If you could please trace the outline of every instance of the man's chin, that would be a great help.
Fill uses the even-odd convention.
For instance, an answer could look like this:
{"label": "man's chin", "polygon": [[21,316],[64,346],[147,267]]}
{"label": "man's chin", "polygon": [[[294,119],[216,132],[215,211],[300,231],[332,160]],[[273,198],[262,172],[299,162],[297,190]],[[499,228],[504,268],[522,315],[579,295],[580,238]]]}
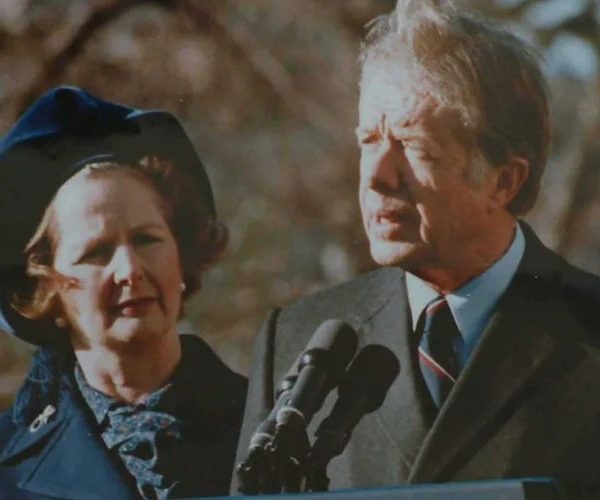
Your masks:
{"label": "man's chin", "polygon": [[373,260],[378,264],[382,266],[399,266],[403,268],[411,267],[411,263],[418,259],[419,248],[417,244],[402,242],[396,242],[376,240],[370,240],[370,249]]}

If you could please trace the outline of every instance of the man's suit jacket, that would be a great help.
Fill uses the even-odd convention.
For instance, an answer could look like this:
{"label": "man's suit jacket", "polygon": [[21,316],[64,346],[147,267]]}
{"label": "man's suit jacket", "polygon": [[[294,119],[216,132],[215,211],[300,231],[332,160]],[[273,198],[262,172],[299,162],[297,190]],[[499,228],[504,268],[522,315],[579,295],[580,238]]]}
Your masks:
{"label": "man's suit jacket", "polygon": [[[514,279],[499,303],[455,386],[437,416],[419,370],[416,353],[418,339],[414,336],[408,305],[404,272],[398,268],[382,268],[336,287],[301,299],[287,308],[272,311],[258,336],[250,378],[250,384],[237,461],[245,456],[250,436],[260,421],[265,418],[274,401],[274,390],[306,345],[316,328],[325,320],[338,317],[352,325],[359,334],[359,346],[374,343],[388,346],[400,360],[401,372],[390,389],[382,408],[360,420],[345,451],[329,464],[330,489],[532,476],[548,476],[594,488],[600,483],[600,279],[573,267],[544,246],[525,224],[526,251]],[[311,440],[315,428],[329,412],[337,395],[333,392],[308,427]]]}

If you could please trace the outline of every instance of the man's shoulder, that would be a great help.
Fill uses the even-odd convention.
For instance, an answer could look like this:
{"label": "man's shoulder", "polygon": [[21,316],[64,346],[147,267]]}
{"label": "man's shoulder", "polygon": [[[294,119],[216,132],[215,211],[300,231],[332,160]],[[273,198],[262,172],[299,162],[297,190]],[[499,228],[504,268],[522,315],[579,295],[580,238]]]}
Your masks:
{"label": "man's shoulder", "polygon": [[596,275],[592,273],[577,267],[567,262],[562,278],[561,284],[566,291],[577,291],[583,295],[588,296],[596,300],[600,299],[600,276]]}
{"label": "man's shoulder", "polygon": [[566,302],[572,313],[578,320],[582,324],[597,337],[600,337],[600,277],[569,264],[568,264],[561,274],[560,285],[560,291],[562,299]]}
{"label": "man's shoulder", "polygon": [[526,243],[525,252],[518,272],[522,274],[528,274],[547,281],[557,282],[561,287],[580,290],[597,296],[600,291],[600,277],[577,267],[544,244],[530,227],[522,223]]}
{"label": "man's shoulder", "polygon": [[282,308],[277,317],[278,324],[284,324],[288,326],[295,324],[303,325],[309,329],[314,328],[323,321],[333,318],[341,319],[355,326],[381,308],[389,299],[392,295],[402,289],[401,284],[404,280],[404,271],[396,267],[383,267],[328,288],[309,294]]}
{"label": "man's shoulder", "polygon": [[529,290],[533,293],[545,291],[558,296],[580,322],[590,330],[597,330],[596,334],[600,337],[600,277],[577,267],[539,241],[531,229],[527,229],[530,234],[526,234],[527,248],[519,274],[534,279],[527,280],[535,285]]}
{"label": "man's shoulder", "polygon": [[399,281],[404,279],[404,272],[402,269],[393,267],[382,267],[367,273],[359,275],[351,279],[327,288],[322,289],[300,298],[283,309],[290,312],[303,309],[307,307],[313,308],[320,305],[339,307],[345,307],[352,303],[356,302],[359,297],[363,299],[371,298],[377,300],[382,295],[384,296],[392,291]]}

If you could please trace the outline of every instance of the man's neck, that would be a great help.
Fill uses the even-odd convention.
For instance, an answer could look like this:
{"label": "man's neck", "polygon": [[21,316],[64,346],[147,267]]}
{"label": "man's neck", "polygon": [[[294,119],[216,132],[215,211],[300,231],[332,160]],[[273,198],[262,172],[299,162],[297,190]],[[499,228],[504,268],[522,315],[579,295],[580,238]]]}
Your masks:
{"label": "man's neck", "polygon": [[424,281],[441,295],[446,295],[459,288],[472,279],[481,274],[490,267],[504,255],[510,246],[514,238],[516,225],[516,219],[509,217],[487,234],[484,241],[460,242],[456,245],[460,252],[449,249],[448,255],[452,256],[449,262],[445,262],[438,265],[433,265],[423,269],[408,270]]}

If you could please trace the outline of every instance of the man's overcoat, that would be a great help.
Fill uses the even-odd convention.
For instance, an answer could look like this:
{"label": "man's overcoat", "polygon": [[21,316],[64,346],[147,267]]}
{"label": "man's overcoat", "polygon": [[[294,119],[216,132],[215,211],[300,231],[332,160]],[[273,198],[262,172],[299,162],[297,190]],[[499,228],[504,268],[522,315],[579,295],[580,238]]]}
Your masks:
{"label": "man's overcoat", "polygon": [[[450,395],[437,416],[419,371],[416,352],[418,343],[411,324],[404,271],[393,267],[382,268],[336,287],[299,300],[291,306],[273,311],[259,333],[250,375],[249,392],[238,453],[238,462],[245,456],[250,436],[273,404],[275,388],[303,350],[317,327],[328,318],[339,318],[351,324],[358,333],[360,346],[373,343],[385,345],[395,353],[402,368],[380,409],[360,420],[345,451],[331,462],[328,470],[332,489],[533,476],[547,476],[592,488],[600,485],[600,279],[575,268],[545,247],[525,224],[526,249],[516,275],[500,301]],[[333,392],[310,424],[310,439],[315,428],[329,412],[337,395]]]}

